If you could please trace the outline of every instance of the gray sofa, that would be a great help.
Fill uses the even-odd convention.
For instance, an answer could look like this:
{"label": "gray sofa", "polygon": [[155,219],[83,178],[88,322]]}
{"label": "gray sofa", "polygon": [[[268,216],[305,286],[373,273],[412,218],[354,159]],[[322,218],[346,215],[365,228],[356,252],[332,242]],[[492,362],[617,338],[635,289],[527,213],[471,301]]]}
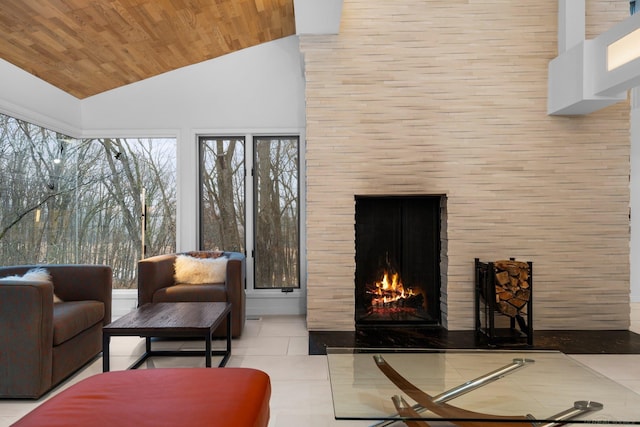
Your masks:
{"label": "gray sofa", "polygon": [[[42,281],[4,280],[0,282],[0,398],[38,398],[83,366],[102,351],[102,326],[111,322],[112,286],[112,272],[110,267],[101,265],[26,265],[0,268],[0,277],[19,276],[36,267],[44,268],[50,273],[52,282]],[[56,294],[63,302],[53,303],[54,288]]]}

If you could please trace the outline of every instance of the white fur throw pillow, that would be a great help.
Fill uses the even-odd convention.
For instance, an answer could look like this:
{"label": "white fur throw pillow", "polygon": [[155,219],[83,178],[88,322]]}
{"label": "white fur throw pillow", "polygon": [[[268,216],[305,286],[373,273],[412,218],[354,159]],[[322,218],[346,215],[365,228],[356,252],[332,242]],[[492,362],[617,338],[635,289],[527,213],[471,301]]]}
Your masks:
{"label": "white fur throw pillow", "polygon": [[227,257],[211,258],[196,258],[185,255],[177,255],[175,262],[175,279],[176,283],[198,284],[224,283],[226,278]]}
{"label": "white fur throw pillow", "polygon": [[[42,268],[35,268],[29,270],[22,276],[17,275],[4,277],[3,279],[7,280],[31,282],[52,282],[50,274],[46,269]],[[63,302],[54,292],[53,298],[53,302],[56,303]]]}

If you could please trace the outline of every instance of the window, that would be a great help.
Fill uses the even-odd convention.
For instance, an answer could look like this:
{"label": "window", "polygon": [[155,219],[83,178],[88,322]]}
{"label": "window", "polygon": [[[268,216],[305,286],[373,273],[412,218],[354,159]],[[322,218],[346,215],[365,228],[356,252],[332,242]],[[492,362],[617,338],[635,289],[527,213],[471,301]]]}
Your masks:
{"label": "window", "polygon": [[244,179],[245,175],[244,160],[244,137],[211,138],[203,137],[200,142],[200,248],[204,250],[212,250],[217,249],[245,253],[245,216]]}
{"label": "window", "polygon": [[126,139],[76,139],[0,114],[0,254],[3,266],[33,263],[95,263],[110,265],[114,272],[114,288],[135,288],[136,282],[137,260],[141,258],[144,244],[148,255],[175,251],[175,213],[176,139]]}
{"label": "window", "polygon": [[[252,136],[249,145],[244,137],[204,137],[200,138],[200,248],[238,251],[247,253],[248,262],[253,262],[252,275],[253,289],[291,289],[300,287],[299,264],[299,136]],[[252,180],[245,180],[246,170],[251,170]],[[252,206],[247,210],[247,202]]]}
{"label": "window", "polygon": [[255,139],[254,162],[255,224],[255,288],[286,288],[299,287],[299,215],[298,160],[298,137],[260,137]]}

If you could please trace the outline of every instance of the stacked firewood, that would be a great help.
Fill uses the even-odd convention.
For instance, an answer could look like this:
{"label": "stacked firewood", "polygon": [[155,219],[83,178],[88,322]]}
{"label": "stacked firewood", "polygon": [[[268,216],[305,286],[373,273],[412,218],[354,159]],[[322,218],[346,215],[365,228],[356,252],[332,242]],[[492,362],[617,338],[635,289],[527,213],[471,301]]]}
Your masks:
{"label": "stacked firewood", "polygon": [[531,293],[529,282],[529,263],[512,260],[503,260],[494,262],[495,276],[495,296],[497,305],[500,312],[511,317],[517,317],[530,299]]}

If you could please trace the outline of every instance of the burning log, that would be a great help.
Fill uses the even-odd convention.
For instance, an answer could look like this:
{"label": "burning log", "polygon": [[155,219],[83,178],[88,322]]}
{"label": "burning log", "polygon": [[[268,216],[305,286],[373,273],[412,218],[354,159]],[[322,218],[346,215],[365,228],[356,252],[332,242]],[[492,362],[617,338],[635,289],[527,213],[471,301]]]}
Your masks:
{"label": "burning log", "polygon": [[369,308],[369,312],[378,312],[390,315],[403,312],[410,313],[414,313],[418,310],[426,307],[426,302],[423,293],[417,293],[410,287],[404,286],[402,281],[398,272],[390,270],[384,269],[380,279],[367,286],[367,294],[371,295],[371,303]]}
{"label": "burning log", "polygon": [[494,262],[495,276],[495,295],[496,301],[499,311],[508,316],[512,317],[516,317],[529,301],[531,293],[529,283],[529,277],[530,273],[528,263],[512,260],[503,260]]}

